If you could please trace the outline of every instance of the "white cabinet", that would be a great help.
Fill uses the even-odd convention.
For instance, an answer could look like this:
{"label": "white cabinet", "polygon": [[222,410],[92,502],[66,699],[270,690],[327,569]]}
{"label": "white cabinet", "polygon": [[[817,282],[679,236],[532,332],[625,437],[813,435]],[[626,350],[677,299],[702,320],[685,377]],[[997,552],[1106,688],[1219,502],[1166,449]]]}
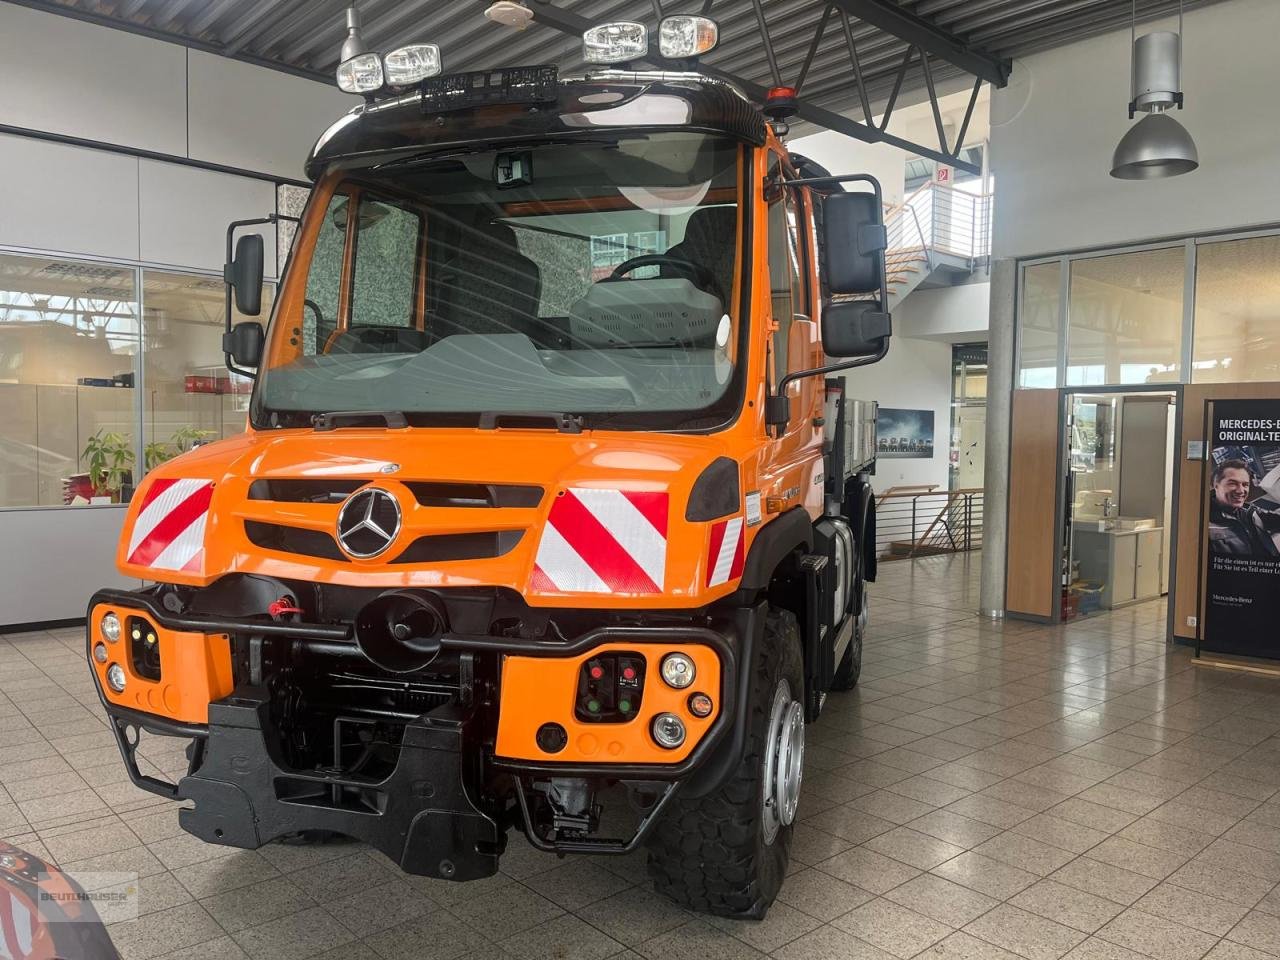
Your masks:
{"label": "white cabinet", "polygon": [[1145,599],[1157,597],[1161,594],[1163,559],[1163,529],[1158,529],[1138,531],[1133,538],[1136,540],[1135,591],[1134,599]]}
{"label": "white cabinet", "polygon": [[1111,603],[1114,605],[1135,600],[1138,595],[1136,591],[1136,559],[1137,551],[1136,536],[1132,534],[1113,534],[1109,537],[1112,546],[1111,557],[1111,571],[1112,575],[1111,594]]}

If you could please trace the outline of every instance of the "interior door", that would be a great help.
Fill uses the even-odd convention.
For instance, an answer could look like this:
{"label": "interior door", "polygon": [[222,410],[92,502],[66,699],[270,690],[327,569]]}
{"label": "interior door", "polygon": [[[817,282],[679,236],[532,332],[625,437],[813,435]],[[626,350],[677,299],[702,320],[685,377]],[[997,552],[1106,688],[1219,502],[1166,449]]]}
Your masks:
{"label": "interior door", "polygon": [[1113,578],[1112,603],[1118,604],[1134,600],[1136,598],[1137,535],[1113,535],[1113,555],[1112,574]]}

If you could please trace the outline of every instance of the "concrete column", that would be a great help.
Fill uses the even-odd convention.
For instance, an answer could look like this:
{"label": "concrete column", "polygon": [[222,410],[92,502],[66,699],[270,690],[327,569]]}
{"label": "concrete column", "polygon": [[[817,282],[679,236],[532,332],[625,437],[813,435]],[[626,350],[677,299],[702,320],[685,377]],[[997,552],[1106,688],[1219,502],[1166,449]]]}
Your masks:
{"label": "concrete column", "polygon": [[1012,393],[1015,384],[1016,262],[1011,259],[995,259],[992,265],[990,288],[987,403],[984,472],[983,543],[979,614],[992,619],[1003,617],[1005,608],[1007,512],[1010,456],[1010,430]]}

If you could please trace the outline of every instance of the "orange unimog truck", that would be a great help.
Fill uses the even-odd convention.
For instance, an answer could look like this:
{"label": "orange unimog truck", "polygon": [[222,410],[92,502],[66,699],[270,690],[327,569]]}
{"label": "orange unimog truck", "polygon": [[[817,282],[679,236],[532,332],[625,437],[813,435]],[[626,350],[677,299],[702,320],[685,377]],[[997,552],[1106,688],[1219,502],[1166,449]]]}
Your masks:
{"label": "orange unimog truck", "polygon": [[[306,166],[314,182],[267,324],[231,321],[231,299],[249,317],[260,312],[263,238],[242,233],[228,265],[228,366],[256,378],[244,434],[200,447],[149,472],[133,498],[117,557],[120,572],[152,584],[138,591],[99,590],[88,607],[89,664],[134,783],[187,802],[180,825],[205,841],[253,849],[289,834],[336,833],[366,841],[412,873],[462,881],[494,874],[512,826],[545,852],[616,854],[646,847],[657,890],[688,907],[730,916],[763,917],[784,879],[801,781],[805,724],[817,718],[829,691],[851,689],[858,677],[874,553],[874,405],[846,399],[839,371],[883,358],[890,339],[879,184],[867,176],[832,177],[782,144],[791,90],[758,105],[715,78],[605,67],[568,80],[546,65],[439,76],[439,50],[418,45],[384,55],[357,52],[339,67],[340,85],[367,98],[320,137]],[[142,772],[136,755],[140,731],[189,739],[189,768],[175,785]],[[637,58],[635,23],[594,28],[585,39],[588,62]],[[683,23],[668,35],[706,47],[703,25]]]}

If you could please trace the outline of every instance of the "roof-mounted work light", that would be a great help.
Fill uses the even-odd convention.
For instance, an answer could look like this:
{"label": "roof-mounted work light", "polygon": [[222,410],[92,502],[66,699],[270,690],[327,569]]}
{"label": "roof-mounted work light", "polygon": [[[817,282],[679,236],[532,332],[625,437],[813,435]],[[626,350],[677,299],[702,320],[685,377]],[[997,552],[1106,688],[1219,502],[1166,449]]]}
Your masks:
{"label": "roof-mounted work light", "polygon": [[383,62],[386,83],[392,86],[403,86],[418,83],[441,72],[442,67],[439,47],[434,44],[412,44],[397,49],[385,55]]}
{"label": "roof-mounted work light", "polygon": [[677,15],[664,18],[659,25],[659,50],[663,57],[670,59],[680,59],[696,57],[713,50],[718,42],[718,24],[710,18],[693,15]]}
{"label": "roof-mounted work light", "polygon": [[385,85],[385,79],[382,59],[379,54],[371,52],[360,54],[341,63],[337,69],[337,82],[340,89],[347,93],[358,94],[369,94],[377,92]]}
{"label": "roof-mounted work light", "polygon": [[644,57],[648,52],[648,31],[644,24],[636,22],[622,21],[591,27],[583,34],[583,60],[590,64],[605,64],[622,63]]}

